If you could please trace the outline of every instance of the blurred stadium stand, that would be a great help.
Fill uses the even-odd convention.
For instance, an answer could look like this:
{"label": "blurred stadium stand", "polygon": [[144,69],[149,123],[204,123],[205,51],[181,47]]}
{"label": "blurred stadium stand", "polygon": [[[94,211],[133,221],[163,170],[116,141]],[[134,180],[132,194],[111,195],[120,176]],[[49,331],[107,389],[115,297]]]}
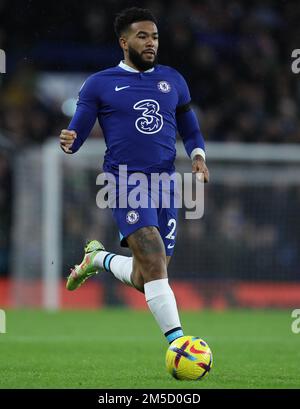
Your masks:
{"label": "blurred stadium stand", "polygon": [[[283,1],[225,1],[217,0],[191,1],[91,1],[83,3],[66,0],[46,4],[38,1],[0,0],[0,48],[7,52],[7,74],[0,74],[0,280],[0,305],[13,305],[10,279],[14,271],[12,230],[17,218],[18,206],[15,202],[16,174],[21,169],[15,165],[24,156],[38,152],[50,136],[59,135],[61,129],[66,127],[70,119],[79,87],[88,74],[117,64],[122,57],[112,27],[114,15],[125,6],[138,5],[150,8],[159,19],[160,47],[159,62],[177,68],[186,78],[190,86],[193,101],[205,138],[208,142],[274,144],[298,144],[300,140],[299,102],[300,98],[299,77],[291,72],[291,51],[300,46],[299,3]],[[189,240],[197,240],[203,252],[191,247],[190,251],[196,265],[201,265],[201,279],[223,280],[223,295],[236,283],[241,283],[236,292],[241,298],[230,295],[224,298],[221,290],[209,300],[211,290],[202,283],[202,296],[195,299],[187,281],[185,293],[196,307],[213,305],[276,306],[276,300],[283,291],[286,301],[299,299],[299,257],[300,231],[297,219],[299,206],[300,188],[296,183],[267,187],[232,186],[229,190],[214,184],[213,173],[212,182],[207,188],[207,200],[204,219],[194,223],[180,223],[181,233],[172,265],[174,279],[182,279],[181,274],[194,279],[194,272],[185,265],[183,250]],[[78,259],[86,232],[83,226],[89,223],[91,216],[84,219],[89,207],[80,217],[74,209],[64,221],[66,240],[72,243],[72,251],[64,253],[63,272]],[[107,292],[92,289],[87,299],[95,299],[94,307],[108,302],[128,302],[127,290],[119,289],[117,284],[109,283]],[[96,192],[95,173],[86,174],[87,182]],[[118,252],[116,231],[112,230],[113,238],[109,242]],[[41,227],[37,224],[31,228],[28,240],[34,240],[34,233]],[[100,130],[95,127],[90,138],[99,138]],[[29,255],[32,264],[37,263],[39,255]],[[227,248],[216,257],[215,248]],[[279,163],[289,176],[288,165]],[[73,194],[66,189],[67,196],[73,200]],[[24,206],[32,205],[29,197]],[[40,305],[42,301],[35,300],[35,305]],[[92,194],[91,203],[96,203]]]}

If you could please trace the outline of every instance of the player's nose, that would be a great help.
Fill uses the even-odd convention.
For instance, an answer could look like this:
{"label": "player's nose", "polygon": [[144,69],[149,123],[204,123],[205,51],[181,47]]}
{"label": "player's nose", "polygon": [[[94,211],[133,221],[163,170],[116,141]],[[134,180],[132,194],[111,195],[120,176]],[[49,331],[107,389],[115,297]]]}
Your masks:
{"label": "player's nose", "polygon": [[154,49],[155,43],[153,38],[149,37],[146,43],[146,47],[149,48],[150,48]]}

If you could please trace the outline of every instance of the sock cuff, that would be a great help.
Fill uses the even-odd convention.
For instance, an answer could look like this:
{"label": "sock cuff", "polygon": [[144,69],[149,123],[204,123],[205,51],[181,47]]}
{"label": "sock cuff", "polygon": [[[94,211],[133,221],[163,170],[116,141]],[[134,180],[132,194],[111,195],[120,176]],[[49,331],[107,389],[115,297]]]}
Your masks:
{"label": "sock cuff", "polygon": [[170,287],[168,282],[168,278],[164,279],[160,279],[151,281],[144,284],[144,290],[146,302],[156,297],[167,294],[173,293],[172,289]]}
{"label": "sock cuff", "polygon": [[184,336],[183,332],[181,327],[176,327],[169,331],[168,331],[164,334],[166,337],[168,342],[171,343],[176,339],[180,337]]}
{"label": "sock cuff", "polygon": [[103,268],[108,272],[112,271],[110,269],[110,264],[112,260],[116,255],[117,254],[112,253],[108,253],[105,257],[103,261]]}

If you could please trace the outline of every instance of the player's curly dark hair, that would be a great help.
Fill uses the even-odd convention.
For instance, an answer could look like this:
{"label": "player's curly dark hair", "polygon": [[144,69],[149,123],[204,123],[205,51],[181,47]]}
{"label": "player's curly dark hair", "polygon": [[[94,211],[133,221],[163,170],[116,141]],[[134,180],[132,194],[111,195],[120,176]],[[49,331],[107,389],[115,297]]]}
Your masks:
{"label": "player's curly dark hair", "polygon": [[132,23],[142,21],[151,21],[157,25],[157,21],[156,19],[150,10],[136,7],[131,7],[124,10],[117,14],[114,23],[114,29],[116,34],[118,38],[127,30]]}

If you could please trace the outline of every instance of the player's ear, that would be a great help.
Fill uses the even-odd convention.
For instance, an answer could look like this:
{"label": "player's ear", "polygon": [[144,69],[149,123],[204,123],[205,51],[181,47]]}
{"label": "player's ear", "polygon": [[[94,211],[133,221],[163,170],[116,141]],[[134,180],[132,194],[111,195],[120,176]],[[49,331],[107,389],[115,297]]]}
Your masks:
{"label": "player's ear", "polygon": [[120,46],[123,50],[123,51],[127,51],[128,50],[128,46],[127,39],[123,36],[119,38],[119,42]]}

